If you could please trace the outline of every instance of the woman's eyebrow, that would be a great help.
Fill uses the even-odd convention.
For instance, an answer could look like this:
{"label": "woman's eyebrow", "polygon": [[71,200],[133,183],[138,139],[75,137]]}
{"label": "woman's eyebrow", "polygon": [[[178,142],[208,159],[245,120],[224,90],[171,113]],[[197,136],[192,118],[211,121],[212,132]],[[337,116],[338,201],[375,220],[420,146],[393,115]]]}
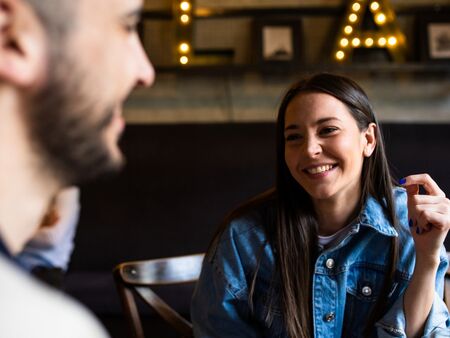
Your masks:
{"label": "woman's eyebrow", "polygon": [[335,117],[325,117],[320,119],[315,122],[316,125],[325,123],[333,120],[340,121],[342,121],[339,118]]}
{"label": "woman's eyebrow", "polygon": [[290,124],[292,125],[287,125],[289,126],[285,127],[285,131],[289,130],[298,129],[299,127],[299,126],[295,124]]}
{"label": "woman's eyebrow", "polygon": [[[341,122],[341,121],[339,118],[335,117],[324,117],[326,118],[321,118],[314,122],[314,125],[319,125],[333,120]],[[289,130],[298,129],[299,129],[299,125],[295,124],[291,124],[286,127],[285,126],[285,131]]]}

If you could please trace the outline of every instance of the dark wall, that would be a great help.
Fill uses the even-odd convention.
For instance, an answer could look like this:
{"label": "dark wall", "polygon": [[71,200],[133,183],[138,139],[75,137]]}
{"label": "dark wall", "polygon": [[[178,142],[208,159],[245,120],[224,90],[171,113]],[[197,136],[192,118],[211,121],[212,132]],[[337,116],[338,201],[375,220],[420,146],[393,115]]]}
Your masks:
{"label": "dark wall", "polygon": [[[229,210],[249,197],[265,190],[273,184],[275,167],[274,125],[270,123],[250,123],[242,124],[144,125],[129,125],[122,140],[122,148],[127,158],[128,163],[123,172],[116,177],[82,187],[82,210],[72,267],[76,269],[105,269],[125,260],[169,256],[203,251],[222,218]],[[387,153],[395,175],[399,178],[413,173],[428,172],[448,195],[450,190],[450,125],[418,124],[384,124],[383,129],[385,136]]]}
{"label": "dark wall", "polygon": [[[216,124],[212,125],[134,125],[128,126],[122,141],[122,148],[129,163],[118,177],[82,187],[81,197],[82,211],[72,264],[73,269],[103,269],[125,260],[168,256],[193,253],[204,251],[215,229],[223,217],[229,210],[249,197],[270,187],[274,180],[274,133],[272,124]],[[85,260],[89,251],[91,259]]]}

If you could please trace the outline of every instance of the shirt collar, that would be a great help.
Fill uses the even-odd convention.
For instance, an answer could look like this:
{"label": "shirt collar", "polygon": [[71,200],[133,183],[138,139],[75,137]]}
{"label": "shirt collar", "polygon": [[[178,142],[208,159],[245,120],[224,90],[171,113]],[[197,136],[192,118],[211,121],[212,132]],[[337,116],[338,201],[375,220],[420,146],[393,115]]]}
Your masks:
{"label": "shirt collar", "polygon": [[360,225],[363,226],[369,227],[382,234],[388,236],[393,237],[397,237],[398,233],[386,217],[383,208],[375,198],[369,196],[362,212],[359,217]]}
{"label": "shirt collar", "polygon": [[0,238],[0,254],[1,254],[9,258],[12,258],[12,256],[10,252],[3,241],[1,237]]}

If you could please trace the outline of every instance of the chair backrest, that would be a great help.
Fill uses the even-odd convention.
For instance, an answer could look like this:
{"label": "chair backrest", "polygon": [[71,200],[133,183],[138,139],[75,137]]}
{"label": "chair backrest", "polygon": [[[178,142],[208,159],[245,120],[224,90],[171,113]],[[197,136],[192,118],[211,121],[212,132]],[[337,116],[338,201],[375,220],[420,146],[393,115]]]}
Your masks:
{"label": "chair backrest", "polygon": [[150,306],[178,332],[183,337],[193,337],[192,324],[178,313],[158,296],[150,287],[160,285],[169,285],[194,282],[197,281],[200,274],[204,253],[192,255],[157,259],[125,262],[116,266],[113,271],[116,284],[122,303],[124,311],[129,322],[132,333],[134,338],[144,338],[144,333],[138,310],[134,296],[137,295],[146,303]]}

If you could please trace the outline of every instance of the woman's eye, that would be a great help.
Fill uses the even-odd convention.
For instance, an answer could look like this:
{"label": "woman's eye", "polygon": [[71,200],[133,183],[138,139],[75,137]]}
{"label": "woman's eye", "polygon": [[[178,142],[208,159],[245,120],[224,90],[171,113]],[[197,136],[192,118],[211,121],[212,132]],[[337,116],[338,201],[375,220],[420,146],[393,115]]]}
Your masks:
{"label": "woman's eye", "polygon": [[287,135],[285,138],[285,139],[287,142],[290,141],[294,141],[300,139],[300,135],[296,134],[289,134],[291,135]]}
{"label": "woman's eye", "polygon": [[320,134],[326,134],[324,135],[332,133],[338,130],[338,128],[332,127],[325,127],[327,128],[323,128],[320,132]]}

